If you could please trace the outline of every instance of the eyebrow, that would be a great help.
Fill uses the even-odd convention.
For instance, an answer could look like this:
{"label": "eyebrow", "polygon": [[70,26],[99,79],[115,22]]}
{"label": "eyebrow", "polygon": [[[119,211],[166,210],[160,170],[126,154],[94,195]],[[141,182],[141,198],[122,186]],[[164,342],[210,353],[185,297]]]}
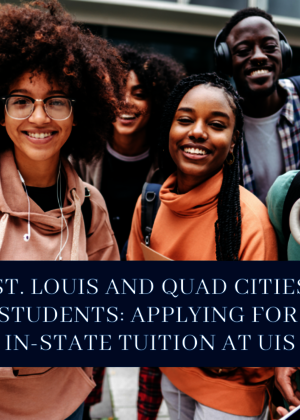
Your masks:
{"label": "eyebrow", "polygon": [[224,117],[229,120],[230,118],[230,117],[227,113],[219,111],[214,111],[211,113],[213,116],[217,116]]}
{"label": "eyebrow", "polygon": [[137,84],[139,85],[135,85],[131,88],[134,90],[140,89],[144,89],[144,86],[141,84]]}
{"label": "eyebrow", "polygon": [[[235,49],[242,44],[249,44],[253,42],[251,41],[247,40],[243,40],[239,42],[233,46],[233,50]],[[278,44],[277,40],[278,41],[275,36],[267,36],[263,38],[262,41],[266,41],[271,40],[276,41]]]}
{"label": "eyebrow", "polygon": [[[66,96],[64,92],[60,90],[50,90],[52,91],[48,91],[47,95],[62,95]],[[19,93],[30,94],[30,92],[28,90],[24,89],[16,89],[14,90],[9,93],[10,95],[15,93]]]}
{"label": "eyebrow", "polygon": [[192,112],[196,111],[192,108],[184,107],[177,109],[177,111]]}
{"label": "eyebrow", "polygon": [[[230,118],[230,117],[227,113],[220,111],[214,111],[210,113],[213,116],[217,116],[224,117],[229,120]],[[179,111],[188,112],[194,112],[196,111],[192,108],[186,107],[182,107],[178,109],[177,112]]]}

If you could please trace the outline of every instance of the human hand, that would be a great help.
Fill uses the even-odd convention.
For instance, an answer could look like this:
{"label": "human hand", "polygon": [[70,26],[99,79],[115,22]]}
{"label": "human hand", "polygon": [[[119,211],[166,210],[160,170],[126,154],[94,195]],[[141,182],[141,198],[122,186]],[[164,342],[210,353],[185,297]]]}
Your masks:
{"label": "human hand", "polygon": [[297,386],[294,377],[296,373],[299,368],[297,367],[275,367],[275,384],[289,405],[296,406],[300,405],[300,391],[297,390]]}
{"label": "human hand", "polygon": [[[280,416],[282,417],[287,414],[288,414],[288,410],[283,407],[277,407],[276,411],[277,411]],[[295,407],[293,406],[291,406],[289,407],[290,411],[294,409]]]}

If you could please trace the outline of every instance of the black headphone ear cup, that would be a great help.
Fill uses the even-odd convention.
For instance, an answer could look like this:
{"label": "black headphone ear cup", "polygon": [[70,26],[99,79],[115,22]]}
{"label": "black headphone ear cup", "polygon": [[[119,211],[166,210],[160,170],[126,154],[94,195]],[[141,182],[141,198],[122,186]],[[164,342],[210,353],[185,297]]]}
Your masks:
{"label": "black headphone ear cup", "polygon": [[280,45],[282,57],[282,73],[284,73],[290,66],[292,62],[292,57],[293,55],[292,50],[290,46],[286,41],[282,40],[280,40]]}
{"label": "black headphone ear cup", "polygon": [[217,69],[222,72],[228,75],[232,75],[232,69],[231,54],[228,46],[226,42],[222,42],[217,46],[216,51],[216,59]]}

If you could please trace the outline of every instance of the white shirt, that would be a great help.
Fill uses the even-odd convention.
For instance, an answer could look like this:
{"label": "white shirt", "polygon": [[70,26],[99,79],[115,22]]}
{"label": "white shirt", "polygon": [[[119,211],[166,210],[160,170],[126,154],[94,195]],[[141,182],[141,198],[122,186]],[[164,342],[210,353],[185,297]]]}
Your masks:
{"label": "white shirt", "polygon": [[277,177],[285,172],[284,158],[279,135],[276,127],[282,110],[282,108],[274,114],[270,116],[262,118],[255,118],[244,116],[244,131],[254,175],[257,191],[257,195],[260,200],[265,203],[266,196],[271,186]]}

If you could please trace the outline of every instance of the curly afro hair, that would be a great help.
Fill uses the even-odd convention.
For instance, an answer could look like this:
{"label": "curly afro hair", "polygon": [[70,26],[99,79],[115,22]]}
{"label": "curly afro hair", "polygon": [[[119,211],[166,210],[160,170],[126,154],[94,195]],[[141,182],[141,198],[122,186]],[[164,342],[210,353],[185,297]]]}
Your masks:
{"label": "curly afro hair", "polygon": [[[105,40],[91,34],[88,30],[84,30],[74,23],[71,17],[56,0],[30,2],[20,7],[8,4],[0,6],[0,95],[4,96],[8,94],[11,84],[26,72],[31,72],[32,78],[36,74],[45,73],[50,84],[53,80],[66,91],[70,97],[76,99],[74,110],[74,117],[77,124],[73,129],[71,135],[62,149],[62,153],[89,161],[96,155],[101,153],[104,141],[109,134],[111,124],[114,120],[119,108],[119,102],[126,79],[126,72],[117,51]],[[2,133],[0,151],[10,148],[14,145],[6,133],[5,128],[1,127]],[[0,120],[4,120],[4,107],[0,107]]]}
{"label": "curly afro hair", "polygon": [[267,20],[276,28],[277,28],[272,16],[263,10],[260,9],[256,7],[248,8],[247,8],[240,10],[233,15],[227,23],[224,28],[222,32],[222,37],[221,35],[220,41],[225,42],[229,34],[233,28],[234,27],[241,21],[249,17],[256,16],[261,17]]}
{"label": "curly afro hair", "polygon": [[151,145],[152,150],[156,149],[159,133],[159,126],[163,111],[164,105],[169,95],[177,84],[186,74],[184,67],[172,58],[143,47],[136,47],[126,44],[120,44],[117,48],[122,60],[126,63],[128,72],[133,70],[144,89],[147,96],[151,99],[152,105],[152,109],[150,121],[148,124],[149,129],[147,134]]}

